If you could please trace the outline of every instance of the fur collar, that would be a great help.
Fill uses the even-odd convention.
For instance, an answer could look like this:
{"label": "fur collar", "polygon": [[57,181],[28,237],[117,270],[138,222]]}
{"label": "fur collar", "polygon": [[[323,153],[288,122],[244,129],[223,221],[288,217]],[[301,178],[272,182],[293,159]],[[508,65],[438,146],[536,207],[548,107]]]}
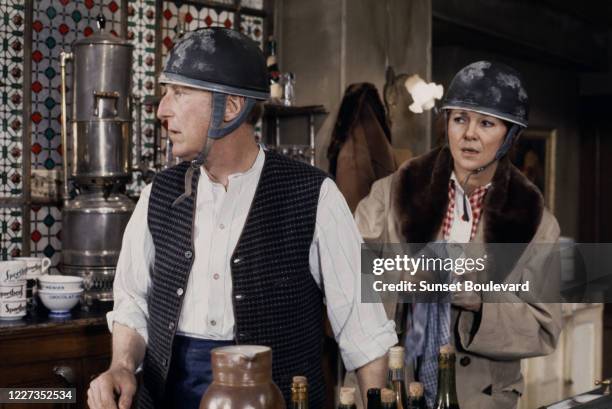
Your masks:
{"label": "fur collar", "polygon": [[[447,146],[433,150],[410,161],[399,170],[398,188],[394,198],[399,218],[401,231],[407,243],[426,243],[434,240],[442,224],[448,204],[448,183],[453,167],[453,159]],[[542,196],[535,186],[505,156],[499,163],[492,181],[492,185],[485,198],[483,221],[485,225],[484,239],[486,243],[527,243],[531,241],[540,223],[544,206]]]}

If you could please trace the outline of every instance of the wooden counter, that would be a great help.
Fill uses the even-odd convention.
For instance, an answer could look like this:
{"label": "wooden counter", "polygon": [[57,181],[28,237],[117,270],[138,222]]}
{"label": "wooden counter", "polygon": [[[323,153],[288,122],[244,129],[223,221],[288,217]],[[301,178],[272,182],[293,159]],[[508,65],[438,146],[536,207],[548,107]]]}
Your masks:
{"label": "wooden counter", "polygon": [[[36,409],[57,408],[86,408],[86,396],[88,385],[91,379],[108,368],[111,352],[111,337],[106,324],[105,313],[87,313],[74,310],[70,318],[61,320],[49,318],[46,312],[40,312],[35,316],[28,316],[24,319],[16,321],[0,321],[0,387],[47,387],[62,388],[71,387],[77,389],[77,404],[64,405],[56,404],[35,404]],[[0,404],[0,408],[12,409],[32,408],[32,404]]]}

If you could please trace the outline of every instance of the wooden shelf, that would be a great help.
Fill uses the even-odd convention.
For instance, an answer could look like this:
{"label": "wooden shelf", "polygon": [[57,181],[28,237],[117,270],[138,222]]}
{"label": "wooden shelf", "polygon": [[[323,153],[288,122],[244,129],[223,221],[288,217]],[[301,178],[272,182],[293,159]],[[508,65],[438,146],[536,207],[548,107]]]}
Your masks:
{"label": "wooden shelf", "polygon": [[316,115],[324,115],[328,114],[328,112],[323,105],[297,106],[288,106],[273,104],[264,104],[264,118],[287,117],[303,116]]}

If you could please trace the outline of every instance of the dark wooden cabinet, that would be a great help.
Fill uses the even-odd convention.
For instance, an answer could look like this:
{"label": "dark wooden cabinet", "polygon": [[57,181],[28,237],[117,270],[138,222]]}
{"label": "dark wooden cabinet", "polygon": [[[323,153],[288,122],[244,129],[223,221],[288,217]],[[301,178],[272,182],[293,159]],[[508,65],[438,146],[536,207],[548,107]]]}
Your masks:
{"label": "dark wooden cabinet", "polygon": [[[43,387],[56,388],[76,388],[77,404],[36,404],[36,409],[57,408],[86,408],[88,382],[109,367],[111,350],[111,337],[103,314],[87,314],[76,312],[71,319],[60,321],[49,320],[45,315],[12,323],[0,322],[0,387],[11,388]],[[7,409],[31,408],[32,404],[0,404],[0,408]]]}

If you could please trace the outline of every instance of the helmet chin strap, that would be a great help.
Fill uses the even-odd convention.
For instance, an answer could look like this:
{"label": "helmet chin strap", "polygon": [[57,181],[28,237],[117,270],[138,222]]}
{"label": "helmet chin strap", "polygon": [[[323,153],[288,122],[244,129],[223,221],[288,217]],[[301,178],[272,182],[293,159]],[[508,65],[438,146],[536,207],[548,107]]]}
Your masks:
{"label": "helmet chin strap", "polygon": [[469,178],[473,175],[479,174],[491,165],[505,156],[511,147],[514,140],[521,128],[518,124],[513,124],[512,126],[506,135],[505,140],[496,153],[494,158],[486,164],[468,173],[462,184],[463,194],[463,211],[462,220],[468,222],[470,219],[468,214],[467,205],[467,197],[466,189]]}
{"label": "helmet chin strap", "polygon": [[194,172],[206,163],[208,155],[215,140],[218,140],[236,130],[247,118],[255,104],[254,98],[245,98],[245,105],[239,114],[232,120],[226,123],[224,121],[227,99],[227,95],[219,92],[212,92],[212,108],[211,119],[207,133],[205,146],[191,163],[185,174],[184,193],[173,202],[172,207],[175,207],[187,198],[192,195],[192,181]]}

